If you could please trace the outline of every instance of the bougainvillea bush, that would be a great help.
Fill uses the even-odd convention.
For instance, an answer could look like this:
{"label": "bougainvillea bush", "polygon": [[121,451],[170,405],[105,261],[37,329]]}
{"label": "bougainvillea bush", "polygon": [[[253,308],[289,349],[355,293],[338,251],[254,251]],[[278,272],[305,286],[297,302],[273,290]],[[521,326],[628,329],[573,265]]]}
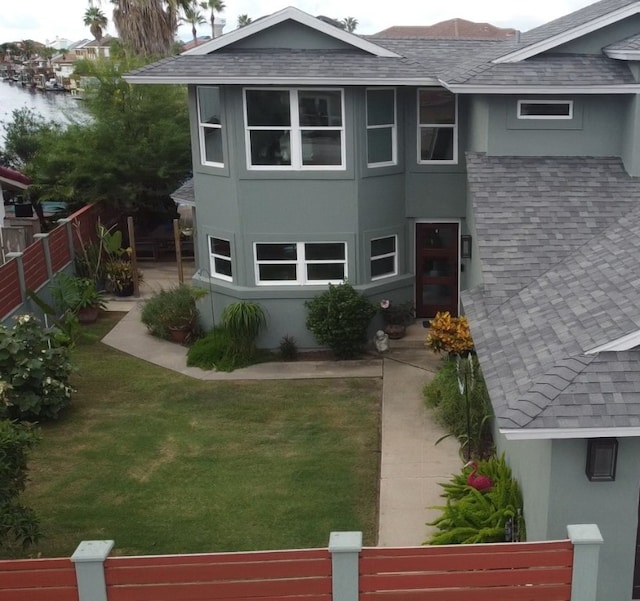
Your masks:
{"label": "bougainvillea bush", "polygon": [[452,317],[449,312],[438,312],[435,317],[430,322],[430,329],[425,346],[438,353],[443,352],[455,355],[465,355],[474,349],[474,344],[471,336],[467,318],[463,316],[459,317]]}
{"label": "bougainvillea bush", "polygon": [[44,329],[38,320],[30,315],[17,316],[14,327],[0,326],[0,419],[28,420],[56,419],[65,408],[70,404],[72,389],[68,383],[72,368],[69,357],[68,339],[56,329]]}

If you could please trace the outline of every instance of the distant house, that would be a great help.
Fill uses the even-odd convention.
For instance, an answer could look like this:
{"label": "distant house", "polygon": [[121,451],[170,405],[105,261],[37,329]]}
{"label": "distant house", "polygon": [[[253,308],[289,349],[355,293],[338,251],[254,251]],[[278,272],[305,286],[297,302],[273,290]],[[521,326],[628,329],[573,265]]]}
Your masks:
{"label": "distant house", "polygon": [[465,39],[505,39],[514,38],[517,33],[515,29],[509,28],[500,28],[488,23],[478,23],[458,18],[453,18],[428,26],[392,26],[370,36],[376,38],[409,38],[413,37],[420,38]]}
{"label": "distant house", "polygon": [[528,537],[533,540],[563,537],[566,522],[598,523],[605,539],[600,559],[599,600],[640,598],[638,517],[640,433],[640,208],[640,0],[604,0],[520,35],[462,37],[463,20],[454,39],[389,34],[363,37],[348,33],[290,7],[176,56],[131,72],[131,83],[188,85],[194,176],[175,196],[194,207],[198,271],[193,282],[210,290],[216,313],[235,300],[258,300],[268,312],[269,326],[260,343],[275,347],[284,334],[294,335],[302,347],[317,344],[305,327],[305,302],[332,284],[347,280],[374,302],[413,300],[418,317],[430,318],[440,310],[468,314],[495,412],[497,449],[505,451],[524,492]]}

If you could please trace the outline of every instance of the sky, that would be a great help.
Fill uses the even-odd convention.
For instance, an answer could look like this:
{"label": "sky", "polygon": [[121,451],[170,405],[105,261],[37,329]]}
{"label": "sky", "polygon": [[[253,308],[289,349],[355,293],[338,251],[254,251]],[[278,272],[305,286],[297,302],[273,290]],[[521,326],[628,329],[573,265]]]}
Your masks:
{"label": "sky", "polygon": [[[524,31],[592,3],[592,0],[538,0],[534,2],[519,2],[515,0],[452,0],[436,3],[417,0],[396,0],[392,2],[357,0],[322,0],[225,0],[227,9],[215,19],[226,19],[225,34],[235,29],[239,15],[246,14],[254,19],[277,11],[288,6],[294,6],[313,15],[323,15],[340,19],[353,16],[358,22],[356,33],[371,34],[393,25],[429,25],[448,19],[457,17],[479,22],[488,22],[500,27],[511,27]],[[28,39],[44,43],[53,41],[56,37],[69,39],[73,41],[91,37],[88,28],[83,25],[83,16],[89,0],[64,0],[58,3],[47,0],[4,0],[0,18],[0,43]],[[111,1],[102,0],[101,7],[109,19],[108,34],[117,35],[111,21]],[[178,36],[185,41],[191,39],[190,26],[181,26]],[[211,27],[201,26],[197,32],[201,35],[208,35]]]}

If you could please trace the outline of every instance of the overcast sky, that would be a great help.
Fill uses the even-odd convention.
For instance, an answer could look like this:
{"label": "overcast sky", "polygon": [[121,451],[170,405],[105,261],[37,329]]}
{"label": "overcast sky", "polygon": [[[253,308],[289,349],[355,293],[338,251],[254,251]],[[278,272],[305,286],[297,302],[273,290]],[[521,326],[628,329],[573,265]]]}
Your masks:
{"label": "overcast sky", "polygon": [[[216,18],[226,19],[225,33],[236,28],[238,15],[246,14],[254,19],[292,5],[313,15],[321,14],[335,18],[354,17],[358,22],[356,33],[371,34],[393,25],[428,25],[456,17],[479,22],[488,22],[500,27],[512,27],[524,31],[592,3],[590,0],[538,0],[534,2],[520,2],[516,0],[451,0],[439,3],[425,2],[418,0],[397,0],[389,2],[322,0],[224,0],[228,8]],[[33,39],[43,43],[54,40],[56,36],[73,40],[91,37],[88,28],[83,26],[83,15],[88,5],[88,0],[64,0],[57,2],[50,0],[3,0],[0,18],[0,42]],[[115,29],[111,23],[111,1],[103,0],[102,8],[109,19],[108,33],[115,35]],[[190,26],[181,26],[178,36],[185,40],[191,39]],[[206,35],[211,31],[205,25],[199,29],[199,34]]]}

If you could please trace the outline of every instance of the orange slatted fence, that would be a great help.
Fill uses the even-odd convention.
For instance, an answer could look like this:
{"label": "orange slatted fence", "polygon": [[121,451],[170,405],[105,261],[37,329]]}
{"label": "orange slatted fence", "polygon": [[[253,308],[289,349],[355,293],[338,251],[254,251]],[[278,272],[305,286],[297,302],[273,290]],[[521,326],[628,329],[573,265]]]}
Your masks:
{"label": "orange slatted fence", "polygon": [[56,272],[60,270],[70,262],[72,258],[66,227],[62,226],[63,227],[58,227],[51,232],[48,238],[52,268],[53,272]]}
{"label": "orange slatted fence", "polygon": [[364,548],[360,555],[360,601],[570,601],[574,546],[568,541],[555,542],[442,546],[407,548]]}
{"label": "orange slatted fence", "polygon": [[44,559],[0,561],[0,601],[78,601],[75,567],[69,558],[61,559]]}
{"label": "orange slatted fence", "polygon": [[221,601],[225,600],[294,601],[331,601],[331,559],[327,549],[311,549],[307,550],[144,557],[118,557],[108,558],[105,563],[105,575],[109,601]]}
{"label": "orange slatted fence", "polygon": [[0,266],[0,319],[8,314],[22,302],[18,276],[18,264],[14,259]]}
{"label": "orange slatted fence", "polygon": [[36,290],[48,280],[48,275],[45,257],[44,244],[42,240],[38,240],[25,249],[22,259],[24,268],[25,282],[27,289]]}
{"label": "orange slatted fence", "polygon": [[98,205],[94,204],[85,206],[69,216],[72,224],[73,240],[74,249],[77,251],[81,250],[82,244],[86,245],[97,240],[96,226],[100,215]]}

